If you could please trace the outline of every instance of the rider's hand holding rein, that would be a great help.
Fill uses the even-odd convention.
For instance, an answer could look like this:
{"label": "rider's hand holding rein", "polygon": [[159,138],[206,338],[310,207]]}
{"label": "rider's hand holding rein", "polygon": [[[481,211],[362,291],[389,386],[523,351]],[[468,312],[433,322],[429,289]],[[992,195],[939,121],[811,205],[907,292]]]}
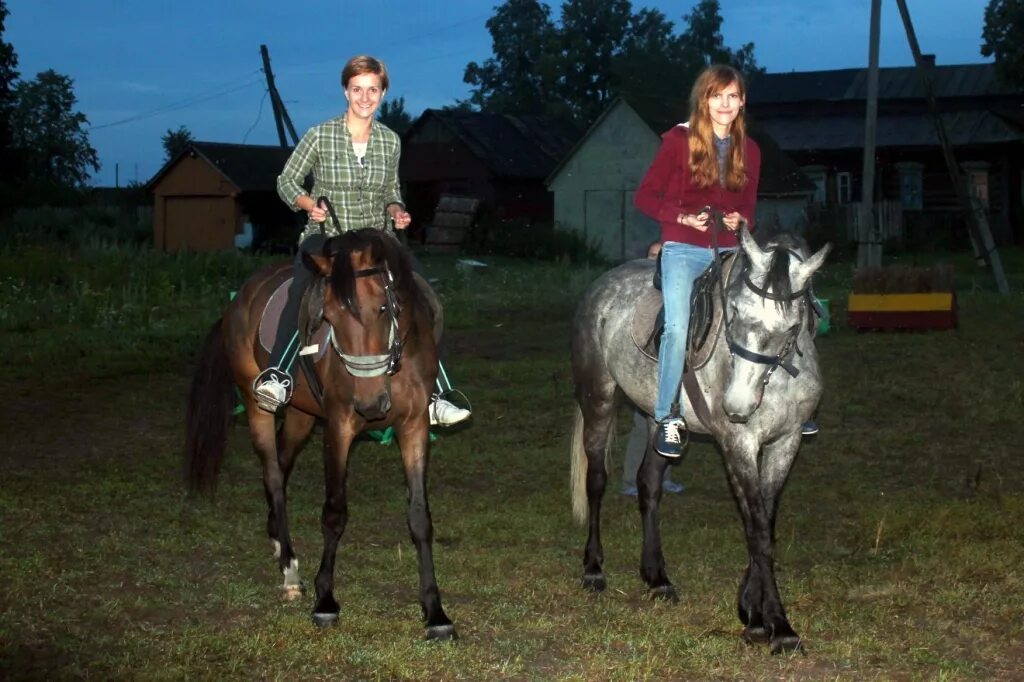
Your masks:
{"label": "rider's hand holding rein", "polygon": [[707,231],[710,224],[710,214],[705,210],[695,214],[678,214],[676,221],[677,223],[697,230],[703,232]]}
{"label": "rider's hand holding rein", "polygon": [[394,227],[397,230],[405,230],[411,223],[411,216],[400,204],[390,204],[387,208],[388,213],[393,221]]}
{"label": "rider's hand holding rein", "polygon": [[725,214],[722,221],[726,228],[730,231],[734,232],[738,230],[743,226],[747,224],[747,219],[737,212],[730,212],[732,213]]}

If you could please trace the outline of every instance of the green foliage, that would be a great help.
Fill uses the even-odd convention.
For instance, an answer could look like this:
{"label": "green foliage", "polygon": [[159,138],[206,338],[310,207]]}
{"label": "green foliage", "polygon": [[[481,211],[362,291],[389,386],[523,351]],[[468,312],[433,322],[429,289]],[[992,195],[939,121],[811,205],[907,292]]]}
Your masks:
{"label": "green foliage", "polygon": [[6,215],[17,199],[15,186],[12,180],[21,173],[12,148],[13,140],[11,122],[11,116],[15,101],[13,86],[19,75],[16,69],[18,61],[13,45],[4,41],[3,37],[5,20],[9,13],[4,0],[0,0],[0,168],[4,169],[0,177],[0,217]]}
{"label": "green foliage", "polygon": [[162,144],[165,151],[165,161],[170,161],[186,150],[195,141],[193,136],[186,126],[182,125],[176,130],[168,129],[161,139]]}
{"label": "green foliage", "polygon": [[701,0],[684,19],[684,31],[676,35],[673,24],[658,10],[642,9],[634,14],[630,0],[564,0],[558,25],[553,24],[548,7],[537,0],[506,0],[486,23],[492,37],[493,57],[480,64],[472,61],[465,70],[464,81],[474,87],[469,102],[481,110],[513,114],[546,114],[571,119],[588,126],[615,96],[631,93],[670,98],[685,98],[697,73],[709,63],[730,63],[748,75],[759,73],[752,42],[735,51],[725,46],[721,31],[722,20],[718,0]]}
{"label": "green foliage", "polygon": [[994,58],[998,74],[1007,84],[1024,86],[1024,0],[990,0],[985,10],[982,36],[981,55]]}
{"label": "green foliage", "polygon": [[104,246],[124,246],[135,247],[150,243],[152,238],[152,218],[149,212],[140,213],[135,206],[87,206],[74,208],[46,206],[38,208],[24,208],[16,210],[0,227],[0,249],[12,249],[27,245],[60,245],[66,249],[74,250]]}
{"label": "green foliage", "polygon": [[496,221],[482,220],[468,236],[464,246],[467,252],[477,255],[496,255],[545,261],[555,261],[570,263],[602,264],[606,262],[598,249],[593,244],[588,242],[576,231],[560,229],[548,223],[534,223],[524,220],[510,220]]}
{"label": "green foliage", "polygon": [[88,133],[85,128],[88,121],[84,114],[74,111],[76,100],[71,79],[52,70],[48,70],[38,74],[33,81],[19,81],[14,90],[16,102],[11,116],[13,144],[24,155],[28,172],[27,184],[40,197],[62,188],[79,189],[84,187],[92,170],[99,170],[97,151],[89,144]]}
{"label": "green foliage", "polygon": [[413,120],[411,115],[405,111],[405,100],[403,96],[398,98],[390,99],[382,103],[378,111],[377,118],[397,134],[402,135],[412,126]]}

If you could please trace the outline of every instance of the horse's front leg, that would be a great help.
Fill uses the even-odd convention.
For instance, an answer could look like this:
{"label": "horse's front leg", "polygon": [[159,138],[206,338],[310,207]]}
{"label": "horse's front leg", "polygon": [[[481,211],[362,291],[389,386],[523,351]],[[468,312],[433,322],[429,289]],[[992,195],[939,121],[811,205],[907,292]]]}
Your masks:
{"label": "horse's front leg", "polygon": [[272,491],[265,478],[265,492],[268,504],[267,532],[274,545],[274,555],[278,560],[284,579],[282,587],[282,594],[285,599],[291,601],[300,597],[306,592],[299,576],[298,561],[291,542],[287,514],[287,485],[297,455],[315,424],[315,418],[294,408],[289,408],[281,426],[278,430],[276,448],[279,471],[274,474],[280,485],[275,481]]}
{"label": "horse's front leg", "polygon": [[315,580],[316,600],[312,619],[319,626],[333,625],[337,620],[341,608],[333,596],[334,582],[334,571],[337,548],[346,526],[348,518],[346,490],[347,474],[347,461],[350,447],[355,435],[350,419],[337,415],[328,422],[325,431],[324,456],[325,484],[325,500],[322,511],[321,524],[324,543],[321,561]]}
{"label": "horse's front leg", "polygon": [[408,492],[408,526],[411,538],[418,556],[420,593],[419,597],[428,640],[455,640],[457,636],[454,626],[444,611],[436,579],[432,548],[433,529],[426,487],[426,474],[428,462],[429,422],[425,410],[421,418],[410,419],[399,427],[398,437]]}
{"label": "horse's front leg", "polygon": [[261,462],[264,491],[268,509],[267,532],[274,548],[274,557],[283,576],[282,597],[291,600],[301,594],[301,582],[298,577],[298,563],[291,541],[287,522],[286,487],[287,475],[282,469],[278,453],[274,415],[261,410],[251,398],[247,402],[248,422],[250,437],[255,451]]}
{"label": "horse's front leg", "polygon": [[678,597],[675,589],[666,573],[660,535],[659,507],[662,494],[662,483],[668,463],[667,459],[657,454],[653,449],[650,436],[652,428],[648,422],[648,445],[637,478],[639,502],[643,531],[643,543],[640,572],[649,589],[649,597],[653,599],[664,599],[676,601]]}
{"label": "horse's front leg", "polygon": [[738,615],[745,626],[743,636],[749,643],[769,643],[772,654],[802,649],[801,640],[788,621],[778,589],[774,573],[775,549],[774,526],[777,499],[791,467],[800,436],[798,431],[794,437],[786,437],[766,448],[759,471],[756,445],[734,443],[723,449],[723,456],[731,485],[744,523],[749,556],[749,562],[740,589],[738,601]]}

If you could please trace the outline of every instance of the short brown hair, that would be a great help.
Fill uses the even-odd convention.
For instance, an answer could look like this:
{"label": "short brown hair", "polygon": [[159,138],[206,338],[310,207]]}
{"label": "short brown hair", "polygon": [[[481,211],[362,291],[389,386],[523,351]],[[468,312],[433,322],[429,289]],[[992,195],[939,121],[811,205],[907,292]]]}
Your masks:
{"label": "short brown hair", "polygon": [[351,58],[344,67],[341,74],[341,82],[343,89],[347,89],[347,85],[352,78],[358,75],[373,74],[380,76],[382,90],[387,90],[389,86],[389,78],[387,68],[383,62],[371,56],[365,55],[360,55]]}

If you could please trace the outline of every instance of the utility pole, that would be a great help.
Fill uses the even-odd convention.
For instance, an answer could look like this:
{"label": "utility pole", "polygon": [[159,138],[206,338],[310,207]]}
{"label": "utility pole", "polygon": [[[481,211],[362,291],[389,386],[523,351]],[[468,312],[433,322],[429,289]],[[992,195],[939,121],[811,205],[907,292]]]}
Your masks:
{"label": "utility pole", "polygon": [[990,231],[984,206],[973,191],[968,192],[966,184],[954,156],[934,95],[929,70],[923,59],[905,0],[896,0],[906,31],[908,40],[915,62],[917,72],[921,80],[931,112],[936,134],[941,145],[946,165],[961,209],[967,217],[967,226],[976,244],[981,246],[983,258],[992,271],[999,292],[1005,294],[1009,293],[1007,281]]}
{"label": "utility pole", "polygon": [[265,44],[261,44],[260,48],[264,71],[267,83],[268,91],[271,100],[276,126],[281,147],[289,147],[285,135],[285,125],[290,134],[293,145],[298,145],[298,137],[275,85],[271,68],[268,48]]}
{"label": "utility pole", "polygon": [[879,53],[881,0],[872,0],[871,9],[869,41],[869,61],[867,91],[867,102],[860,211],[859,212],[857,266],[862,267],[877,267],[881,265],[882,245],[874,214],[874,195],[879,63]]}

